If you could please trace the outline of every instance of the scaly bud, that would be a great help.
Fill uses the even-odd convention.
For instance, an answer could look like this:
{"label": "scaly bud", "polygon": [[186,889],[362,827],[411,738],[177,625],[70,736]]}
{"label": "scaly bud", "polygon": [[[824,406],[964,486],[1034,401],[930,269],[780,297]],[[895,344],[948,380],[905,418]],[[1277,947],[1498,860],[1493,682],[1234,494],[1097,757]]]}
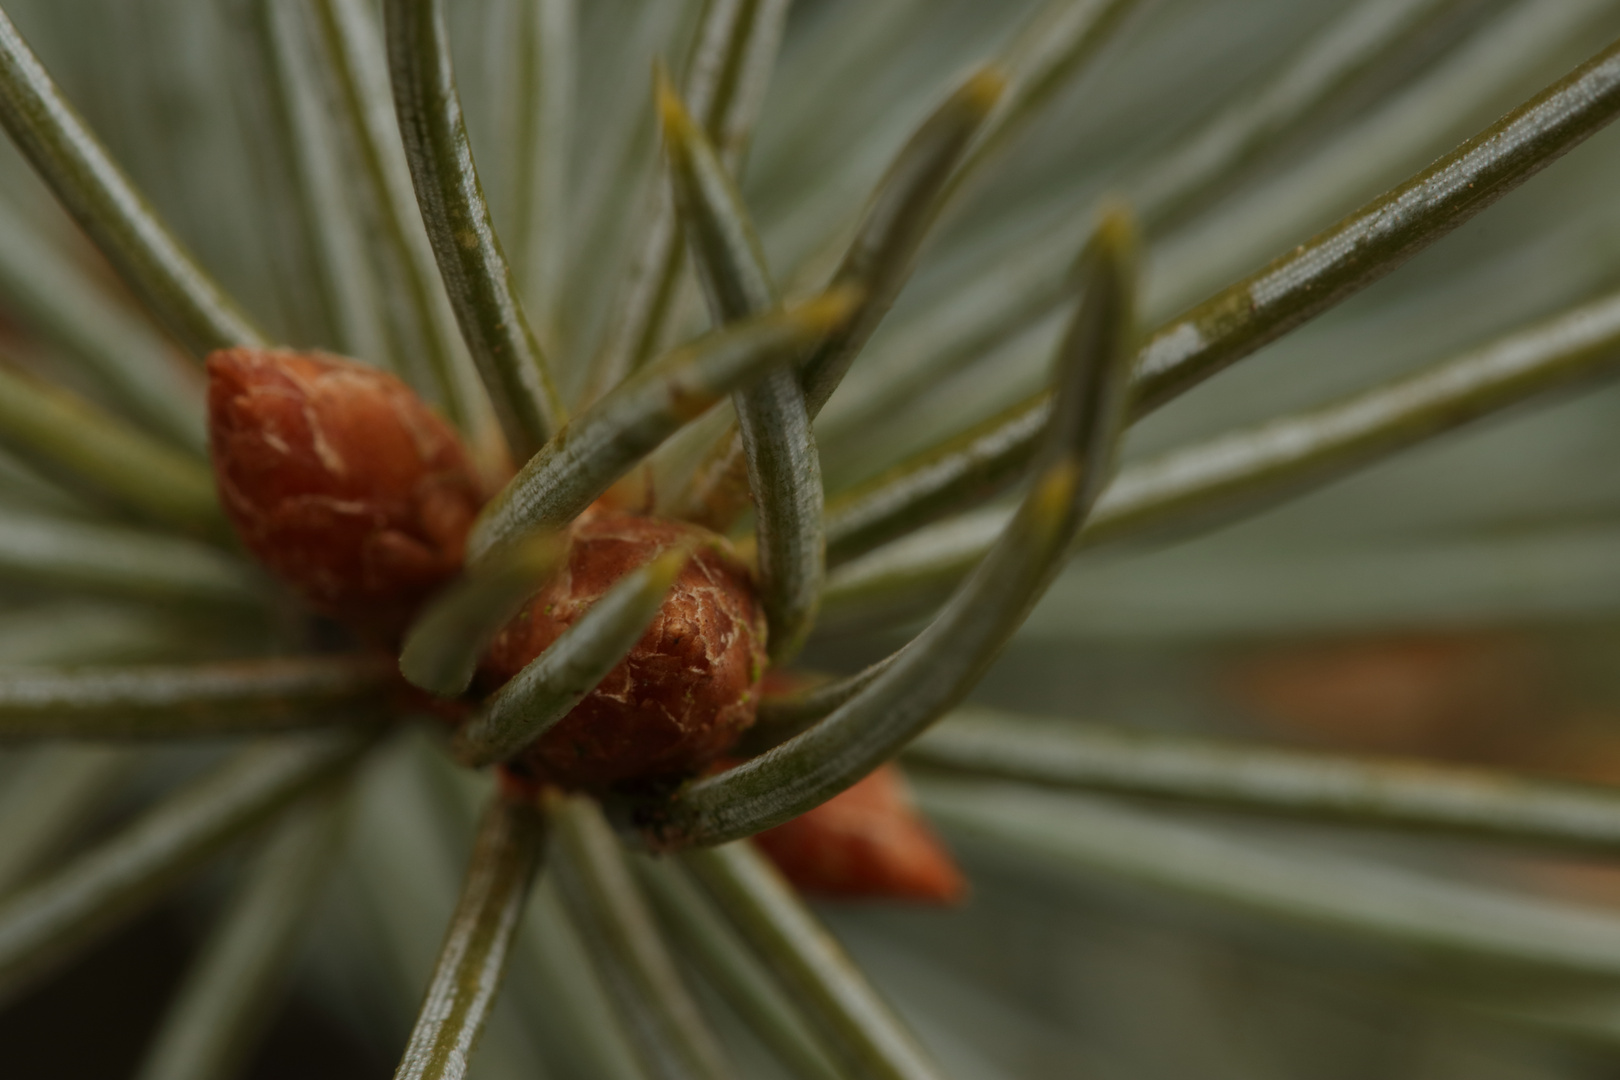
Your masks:
{"label": "scaly bud", "polygon": [[498,635],[480,670],[478,686],[492,691],[517,674],[622,577],[680,543],[697,546],[643,638],[588,696],[509,766],[527,779],[598,791],[628,783],[669,781],[697,772],[723,752],[754,719],[765,662],[765,625],[748,572],[722,538],[685,523],[632,516],[599,505],[571,525],[568,564]]}
{"label": "scaly bud", "polygon": [[233,348],[208,357],[210,446],[222,501],[245,547],[317,609],[382,644],[396,644],[419,603],[460,569],[467,530],[483,500],[470,459],[455,431],[397,378],[345,358],[318,352]]}
{"label": "scaly bud", "polygon": [[784,824],[756,835],[753,840],[791,883],[807,894],[844,899],[887,899],[936,904],[956,903],[966,894],[966,882],[948,850],[912,805],[899,770],[886,764],[831,800]]}

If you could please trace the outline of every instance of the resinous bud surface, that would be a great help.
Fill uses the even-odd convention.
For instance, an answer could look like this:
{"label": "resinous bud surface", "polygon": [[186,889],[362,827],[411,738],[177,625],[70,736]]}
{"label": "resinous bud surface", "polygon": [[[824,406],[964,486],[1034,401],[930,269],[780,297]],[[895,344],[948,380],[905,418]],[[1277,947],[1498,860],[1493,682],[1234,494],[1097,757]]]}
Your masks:
{"label": "resinous bud surface", "polygon": [[502,685],[533,660],[619,579],[675,545],[696,542],[696,549],[644,636],[598,687],[511,765],[529,779],[593,791],[630,783],[672,780],[694,773],[720,755],[754,719],[766,661],[764,619],[748,572],[722,539],[695,526],[595,508],[573,524],[567,566],[499,633],[480,670],[479,686],[487,691]]}
{"label": "resinous bud surface", "polygon": [[320,352],[237,348],[214,352],[207,360],[210,447],[222,502],[246,548],[316,608],[380,644],[395,645],[416,608],[461,568],[466,533],[483,499],[472,464],[456,432],[398,378],[351,360]]}
{"label": "resinous bud surface", "polygon": [[964,899],[968,884],[949,851],[913,805],[900,771],[892,765],[884,765],[834,798],[792,820],[756,835],[753,840],[789,881],[806,894],[839,899],[886,900],[930,904],[952,904]]}

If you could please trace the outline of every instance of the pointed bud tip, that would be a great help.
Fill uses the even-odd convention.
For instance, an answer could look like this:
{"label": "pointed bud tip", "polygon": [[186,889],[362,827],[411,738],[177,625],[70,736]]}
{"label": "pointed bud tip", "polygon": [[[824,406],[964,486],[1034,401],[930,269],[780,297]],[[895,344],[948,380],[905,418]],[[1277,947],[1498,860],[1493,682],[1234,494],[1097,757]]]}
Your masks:
{"label": "pointed bud tip", "polygon": [[1135,214],[1128,203],[1120,197],[1111,195],[1104,198],[1098,208],[1092,242],[1104,254],[1116,263],[1134,265],[1140,245],[1140,236]]}
{"label": "pointed bud tip", "polygon": [[695,126],[678,92],[670,80],[663,65],[660,61],[654,68],[655,101],[662,129],[667,133],[677,133],[685,138]]}
{"label": "pointed bud tip", "polygon": [[829,289],[823,293],[797,306],[793,313],[798,320],[818,332],[829,332],[843,325],[856,311],[864,299],[865,291],[855,286],[841,285]]}
{"label": "pointed bud tip", "polygon": [[958,92],[959,99],[981,114],[988,113],[997,103],[1005,92],[1008,82],[1006,74],[996,67],[988,65],[977,70],[963,83]]}

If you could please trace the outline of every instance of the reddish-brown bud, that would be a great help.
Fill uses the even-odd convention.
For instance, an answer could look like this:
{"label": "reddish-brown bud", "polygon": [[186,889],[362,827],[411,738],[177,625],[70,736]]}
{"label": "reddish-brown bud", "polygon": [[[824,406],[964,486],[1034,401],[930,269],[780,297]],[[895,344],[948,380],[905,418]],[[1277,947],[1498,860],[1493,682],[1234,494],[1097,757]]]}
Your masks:
{"label": "reddish-brown bud", "polygon": [[326,353],[237,348],[215,352],[208,358],[210,443],[221,499],[245,547],[318,609],[382,643],[396,642],[419,603],[460,568],[466,533],[483,500],[475,473],[458,435],[399,379],[356,362]]}
{"label": "reddish-brown bud", "polygon": [[967,884],[950,853],[912,805],[899,770],[886,764],[831,800],[786,823],[754,836],[754,841],[794,885],[807,894],[846,899],[888,899],[935,904],[955,903],[964,897]]}
{"label": "reddish-brown bud", "polygon": [[725,750],[754,719],[764,667],[764,622],[747,568],[731,554],[724,540],[695,526],[597,508],[571,525],[568,565],[498,635],[480,670],[479,684],[488,691],[504,683],[536,657],[619,579],[677,544],[701,541],[644,636],[596,689],[511,765],[534,779],[574,788],[600,790],[616,785],[674,779],[696,772]]}

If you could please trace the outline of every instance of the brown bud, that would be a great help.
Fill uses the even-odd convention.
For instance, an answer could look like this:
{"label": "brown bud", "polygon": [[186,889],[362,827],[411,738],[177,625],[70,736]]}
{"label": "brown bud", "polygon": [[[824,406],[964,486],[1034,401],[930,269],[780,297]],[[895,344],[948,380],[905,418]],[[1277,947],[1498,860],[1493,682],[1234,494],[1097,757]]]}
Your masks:
{"label": "brown bud", "polygon": [[480,686],[494,690],[536,657],[619,579],[675,545],[700,539],[696,554],[681,573],[644,637],[593,692],[513,763],[513,768],[534,780],[593,790],[630,783],[669,780],[696,772],[726,749],[754,719],[764,667],[764,624],[748,572],[720,538],[694,526],[598,508],[572,524],[569,563],[497,637],[480,671]]}
{"label": "brown bud", "polygon": [[351,360],[324,353],[238,348],[214,352],[208,359],[210,444],[221,499],[245,547],[317,608],[380,643],[395,644],[421,601],[460,569],[467,530],[482,501],[475,473],[458,435],[399,379]]}
{"label": "brown bud", "polygon": [[966,893],[966,882],[949,852],[912,805],[898,769],[886,764],[831,800],[782,825],[754,836],[754,841],[796,887],[808,894],[847,899],[888,899],[935,904],[958,903]]}

